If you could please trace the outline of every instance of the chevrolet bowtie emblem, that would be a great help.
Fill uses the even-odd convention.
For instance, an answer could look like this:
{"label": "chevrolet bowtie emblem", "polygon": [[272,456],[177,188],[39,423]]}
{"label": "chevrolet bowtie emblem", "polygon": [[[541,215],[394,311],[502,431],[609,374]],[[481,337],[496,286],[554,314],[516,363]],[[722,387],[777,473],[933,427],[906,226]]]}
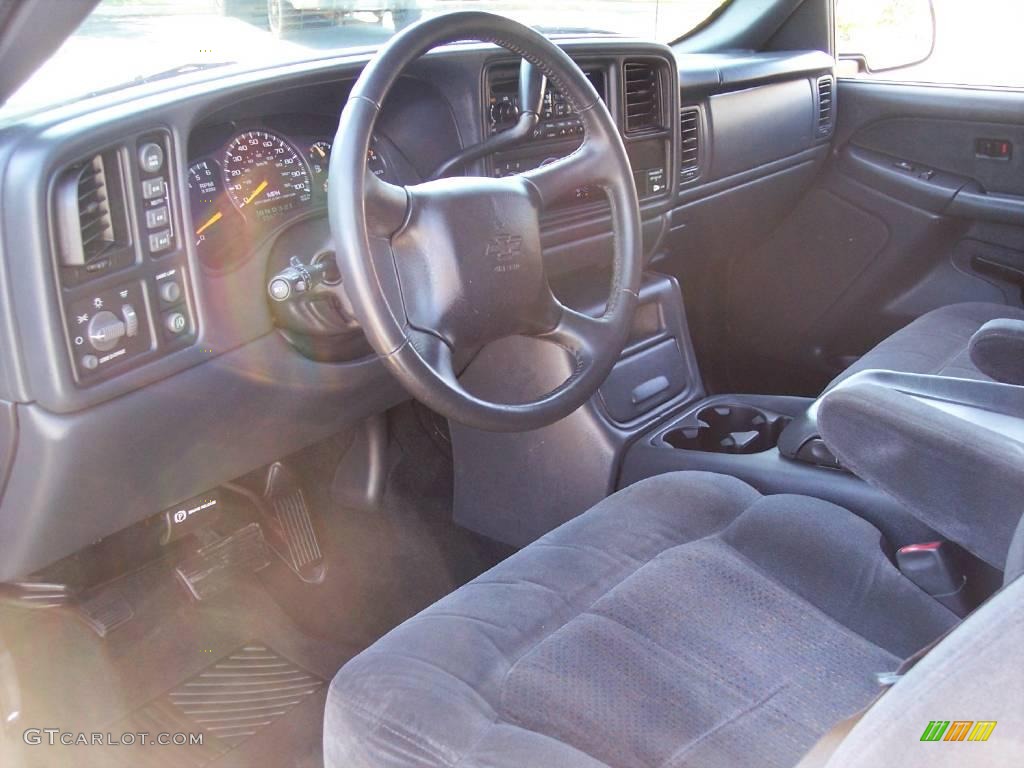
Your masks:
{"label": "chevrolet bowtie emblem", "polygon": [[516,260],[520,257],[522,250],[522,237],[504,233],[499,233],[492,237],[486,246],[485,253],[486,258],[500,264]]}

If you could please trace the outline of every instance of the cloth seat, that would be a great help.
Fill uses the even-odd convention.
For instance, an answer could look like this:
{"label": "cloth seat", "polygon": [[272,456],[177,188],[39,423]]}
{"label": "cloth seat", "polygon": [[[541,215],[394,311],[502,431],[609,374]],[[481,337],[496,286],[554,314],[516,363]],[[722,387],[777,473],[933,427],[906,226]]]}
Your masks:
{"label": "cloth seat", "polygon": [[840,382],[863,370],[876,369],[979,380],[991,380],[972,363],[968,348],[969,339],[986,323],[996,319],[1009,319],[1024,320],[1024,310],[1000,304],[975,302],[949,305],[928,312],[882,341],[832,381],[825,391],[834,387]]}
{"label": "cloth seat", "polygon": [[870,523],[831,503],[795,495],[764,496],[737,478],[689,471],[657,476],[618,492],[407,621],[348,663],[333,680],[327,702],[324,736],[326,766],[334,768],[365,766],[554,766],[564,768],[612,766],[791,766],[832,725],[867,705],[878,692],[875,673],[888,671],[958,622],[955,616],[900,575],[884,554],[882,537]]}

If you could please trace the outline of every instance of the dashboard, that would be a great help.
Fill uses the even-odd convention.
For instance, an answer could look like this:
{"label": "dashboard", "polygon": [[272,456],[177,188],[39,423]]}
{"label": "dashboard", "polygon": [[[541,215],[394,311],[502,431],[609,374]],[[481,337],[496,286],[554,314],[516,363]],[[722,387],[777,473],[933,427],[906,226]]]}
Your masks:
{"label": "dashboard", "polygon": [[[382,413],[408,397],[366,344],[340,279],[327,281],[300,303],[270,301],[267,282],[291,263],[334,262],[327,212],[327,172],[338,116],[368,56],[360,54],[234,73],[176,87],[165,81],[64,106],[0,132],[0,538],[9,543],[0,580],[14,579],[208,490]],[[589,76],[619,127],[637,184],[646,256],[654,258],[666,248],[699,248],[701,225],[728,229],[731,187],[766,179],[763,193],[777,202],[799,193],[800,185],[769,186],[794,168],[808,179],[827,155],[829,136],[821,134],[815,89],[833,66],[824,53],[757,63],[699,59],[681,99],[679,62],[667,46],[619,38],[559,38],[558,42]],[[460,44],[426,54],[398,79],[377,120],[368,163],[373,172],[398,185],[426,180],[463,149],[485,140],[516,117],[516,57],[491,45]],[[578,288],[604,285],[613,242],[602,192],[583,186],[543,214],[541,234],[548,274]],[[471,162],[459,173],[503,177],[572,153],[582,139],[578,119],[556,91],[550,91],[538,130],[523,144]],[[773,121],[752,121],[752,99]],[[765,131],[786,134],[787,142],[758,140]]]}

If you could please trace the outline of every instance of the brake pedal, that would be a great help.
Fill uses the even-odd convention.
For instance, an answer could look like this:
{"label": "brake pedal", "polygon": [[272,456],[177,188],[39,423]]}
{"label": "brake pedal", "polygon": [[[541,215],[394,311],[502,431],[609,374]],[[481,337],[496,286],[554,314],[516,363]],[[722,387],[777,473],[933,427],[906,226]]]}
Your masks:
{"label": "brake pedal", "polygon": [[253,522],[231,535],[204,546],[177,566],[175,574],[198,601],[208,597],[231,583],[231,576],[244,577],[269,565],[270,559],[266,540],[259,524]]}
{"label": "brake pedal", "polygon": [[125,599],[117,589],[101,589],[78,602],[76,606],[76,612],[80,619],[100,637],[105,638],[116,629],[130,621],[134,616],[134,610],[130,602]]}
{"label": "brake pedal", "polygon": [[321,583],[326,573],[326,566],[304,494],[295,475],[283,463],[278,462],[271,465],[268,471],[264,494],[268,536],[271,548],[300,579],[307,583]]}

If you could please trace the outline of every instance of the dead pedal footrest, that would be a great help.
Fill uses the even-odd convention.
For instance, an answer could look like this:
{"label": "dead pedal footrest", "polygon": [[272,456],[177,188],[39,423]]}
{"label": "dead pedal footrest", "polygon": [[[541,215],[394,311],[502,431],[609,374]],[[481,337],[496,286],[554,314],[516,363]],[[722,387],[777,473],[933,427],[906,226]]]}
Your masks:
{"label": "dead pedal footrest", "polygon": [[203,547],[179,564],[176,569],[176,575],[196,599],[201,600],[231,583],[231,577],[244,576],[270,565],[270,552],[259,524],[253,522],[229,536]]}

